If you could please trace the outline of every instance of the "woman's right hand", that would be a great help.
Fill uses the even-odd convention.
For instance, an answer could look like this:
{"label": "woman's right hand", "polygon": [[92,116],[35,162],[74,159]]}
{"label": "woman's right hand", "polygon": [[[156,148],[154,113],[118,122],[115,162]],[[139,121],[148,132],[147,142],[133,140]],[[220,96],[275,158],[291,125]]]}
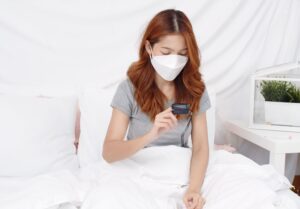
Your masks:
{"label": "woman's right hand", "polygon": [[154,123],[152,128],[149,133],[155,140],[159,135],[160,135],[165,132],[170,130],[176,126],[177,124],[177,119],[175,116],[172,112],[172,108],[170,106],[169,108],[158,114],[155,117]]}

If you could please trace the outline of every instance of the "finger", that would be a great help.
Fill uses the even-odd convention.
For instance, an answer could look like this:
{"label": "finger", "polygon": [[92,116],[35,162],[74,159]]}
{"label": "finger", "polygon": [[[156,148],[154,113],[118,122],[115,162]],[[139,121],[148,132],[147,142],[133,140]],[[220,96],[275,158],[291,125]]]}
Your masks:
{"label": "finger", "polygon": [[167,123],[171,129],[174,125],[173,123],[170,119],[166,119],[162,118],[163,119],[160,119],[156,122],[161,123]]}
{"label": "finger", "polygon": [[204,206],[204,204],[199,203],[196,208],[198,209],[202,209]]}
{"label": "finger", "polygon": [[202,209],[203,208],[203,204],[201,204],[199,203],[196,207],[195,209]]}
{"label": "finger", "polygon": [[165,117],[159,120],[170,124],[172,128],[176,126],[176,122],[174,122],[171,118],[167,117]]}
{"label": "finger", "polygon": [[188,209],[194,209],[192,203],[192,201],[190,199],[188,202]]}
{"label": "finger", "polygon": [[[169,108],[157,114],[156,117],[162,117],[166,112],[170,112]],[[172,109],[171,110],[172,112]]]}
{"label": "finger", "polygon": [[191,205],[190,207],[194,209],[195,207],[196,209],[196,205],[197,206],[199,202],[199,198],[196,198],[194,195],[192,198],[192,201],[190,201]]}
{"label": "finger", "polygon": [[185,203],[186,208],[189,208],[189,204],[188,199],[186,196],[183,198],[184,205]]}
{"label": "finger", "polygon": [[205,203],[205,201],[202,197],[202,199],[200,199],[198,203],[196,208],[199,209],[197,208],[202,209]]}
{"label": "finger", "polygon": [[178,120],[177,119],[173,113],[165,113],[160,117],[171,119],[172,123],[175,125],[177,125]]}
{"label": "finger", "polygon": [[172,112],[172,107],[170,107],[166,109],[161,113],[168,113]]}
{"label": "finger", "polygon": [[159,113],[158,113],[155,118],[163,118],[167,116],[172,116],[172,115],[176,118],[174,114],[173,113],[168,111],[169,112],[164,112],[166,111]]}
{"label": "finger", "polygon": [[162,121],[158,121],[157,123],[156,121],[156,125],[159,127],[164,127],[171,128],[169,123],[167,122]]}
{"label": "finger", "polygon": [[178,119],[177,121],[177,119],[173,113],[168,113],[168,117],[170,117],[177,126]]}
{"label": "finger", "polygon": [[165,128],[167,130],[171,129],[170,125],[167,123],[161,122],[156,123],[157,127],[160,128]]}

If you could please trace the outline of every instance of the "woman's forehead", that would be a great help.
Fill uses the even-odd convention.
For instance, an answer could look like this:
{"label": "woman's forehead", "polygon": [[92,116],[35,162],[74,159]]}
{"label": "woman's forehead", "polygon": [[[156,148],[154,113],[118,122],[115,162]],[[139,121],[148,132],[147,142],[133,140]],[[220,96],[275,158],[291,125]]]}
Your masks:
{"label": "woman's forehead", "polygon": [[161,37],[157,43],[156,42],[157,46],[171,49],[176,50],[181,50],[186,49],[186,45],[185,40],[183,36],[179,34],[171,34],[169,35],[168,35]]}

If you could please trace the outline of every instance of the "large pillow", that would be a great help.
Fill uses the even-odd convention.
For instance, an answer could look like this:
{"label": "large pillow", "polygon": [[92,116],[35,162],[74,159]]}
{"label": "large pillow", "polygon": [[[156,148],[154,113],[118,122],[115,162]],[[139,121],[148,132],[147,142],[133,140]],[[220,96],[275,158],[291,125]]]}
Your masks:
{"label": "large pillow", "polygon": [[[110,106],[111,101],[119,84],[124,78],[120,78],[114,82],[109,83],[111,84],[99,85],[91,85],[85,89],[80,97],[80,103],[81,119],[80,123],[81,129],[78,152],[79,161],[81,166],[84,166],[90,163],[100,161],[98,160],[103,160],[102,155],[102,147],[108,126],[110,119],[112,110]],[[214,91],[210,88],[208,88],[208,92],[211,102],[211,108],[208,109],[206,113],[207,115],[208,137],[209,142],[210,156],[211,156],[213,152],[215,131],[215,96]]]}
{"label": "large pillow", "polygon": [[103,86],[95,85],[86,86],[82,92],[79,103],[81,115],[80,120],[80,136],[78,150],[78,155],[80,166],[84,166],[90,163],[95,162],[102,160],[102,148],[106,133],[110,120],[112,110],[110,104],[119,83],[120,82],[114,82],[107,86]]}
{"label": "large pillow", "polygon": [[76,170],[79,166],[74,145],[75,125],[77,105],[77,97],[57,97],[10,95],[0,94],[0,147],[0,176],[32,176],[38,174],[64,169]]}

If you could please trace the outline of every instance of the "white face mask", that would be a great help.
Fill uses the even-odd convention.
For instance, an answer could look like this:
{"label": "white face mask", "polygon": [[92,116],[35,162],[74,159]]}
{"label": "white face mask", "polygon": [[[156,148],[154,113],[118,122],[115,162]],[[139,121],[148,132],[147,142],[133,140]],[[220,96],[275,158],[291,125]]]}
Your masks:
{"label": "white face mask", "polygon": [[188,60],[189,59],[185,56],[177,55],[162,55],[158,56],[153,56],[151,57],[151,61],[152,65],[158,74],[164,79],[168,81],[171,81],[175,79],[182,70],[186,64]]}

